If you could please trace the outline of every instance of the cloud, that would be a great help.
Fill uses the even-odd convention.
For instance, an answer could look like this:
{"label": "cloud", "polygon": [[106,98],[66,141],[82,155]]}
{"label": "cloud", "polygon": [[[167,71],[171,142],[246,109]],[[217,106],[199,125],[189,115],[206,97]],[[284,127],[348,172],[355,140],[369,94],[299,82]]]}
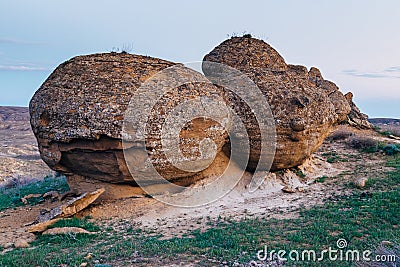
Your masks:
{"label": "cloud", "polygon": [[400,66],[392,66],[394,67],[390,67],[384,70],[384,72],[400,72]]}
{"label": "cloud", "polygon": [[0,65],[0,71],[47,71],[51,70],[49,68],[34,66],[13,65],[12,65]]}
{"label": "cloud", "polygon": [[41,45],[44,43],[28,41],[22,40],[11,38],[0,38],[0,44],[7,44],[24,45]]}
{"label": "cloud", "polygon": [[400,67],[394,66],[396,67],[391,67],[379,72],[364,72],[352,69],[353,70],[343,70],[343,73],[347,75],[358,77],[367,78],[382,78],[399,79],[400,77],[400,73],[398,74],[396,73],[400,71]]}

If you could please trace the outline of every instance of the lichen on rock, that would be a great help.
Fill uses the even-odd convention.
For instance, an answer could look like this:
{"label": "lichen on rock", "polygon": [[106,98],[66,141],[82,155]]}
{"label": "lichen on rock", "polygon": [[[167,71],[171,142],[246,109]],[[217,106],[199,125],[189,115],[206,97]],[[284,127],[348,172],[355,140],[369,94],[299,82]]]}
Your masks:
{"label": "lichen on rock", "polygon": [[[242,72],[252,79],[264,95],[273,112],[276,124],[277,143],[274,161],[271,170],[277,170],[294,167],[304,162],[311,154],[317,150],[330,131],[333,125],[345,119],[350,111],[350,107],[343,95],[335,84],[324,79],[318,69],[312,67],[309,72],[304,66],[286,64],[282,56],[274,49],[264,41],[252,38],[234,37],[220,44],[204,57],[204,61],[216,62],[221,64],[225,64]],[[249,136],[253,145],[251,151],[248,169],[253,170],[257,164],[260,157],[260,145],[258,131],[251,131]],[[245,122],[248,129],[253,128],[255,122],[247,110],[245,113],[239,114]],[[236,111],[245,110],[243,101],[237,98],[230,97],[232,106]]]}
{"label": "lichen on rock", "polygon": [[[210,70],[203,64],[204,75],[184,68],[173,69],[179,64],[155,58],[124,53],[105,53],[75,57],[61,64],[40,87],[30,102],[31,125],[38,142],[41,157],[50,168],[66,175],[72,189],[88,191],[104,187],[108,192],[111,184],[123,184],[138,185],[134,176],[142,171],[133,174],[128,163],[145,168],[150,163],[167,181],[186,186],[204,177],[201,172],[210,173],[209,169],[199,168],[193,171],[178,167],[182,163],[204,162],[199,166],[216,166],[215,161],[223,153],[230,157],[230,145],[232,140],[227,137],[233,128],[226,127],[233,123],[230,116],[218,109],[212,110],[219,119],[206,118],[194,118],[183,125],[173,118],[182,112],[189,117],[198,113],[193,109],[179,110],[180,104],[195,99],[216,99],[228,105],[245,124],[250,143],[250,152],[247,170],[254,171],[262,157],[275,155],[271,169],[275,171],[300,165],[317,150],[334,125],[346,119],[350,111],[350,105],[334,83],[324,79],[317,68],[308,69],[303,66],[287,64],[282,56],[273,48],[262,40],[246,37],[235,37],[223,42],[204,57],[204,61],[219,63],[241,72],[256,85],[272,111],[272,120],[276,127],[276,151],[263,151],[259,124],[251,107],[237,95],[222,86],[210,82]],[[178,82],[192,80],[205,82],[184,82],[164,93],[155,101],[156,90],[170,86],[167,81]],[[133,118],[143,118],[147,128],[139,128],[123,124]],[[168,123],[178,126],[169,134],[164,135],[163,130]],[[131,108],[133,98],[139,101],[140,105],[151,109]],[[168,155],[168,149],[180,151],[172,162]],[[164,77],[158,85],[153,80],[156,73]],[[143,90],[143,85],[157,85]],[[209,106],[207,101],[199,106]],[[148,176],[149,184],[155,182]],[[169,148],[164,144],[176,144]],[[86,187],[93,182],[93,188]],[[140,139],[145,135],[145,143]]]}
{"label": "lichen on rock", "polygon": [[[43,84],[35,94],[30,103],[31,125],[38,141],[41,157],[52,169],[66,174],[69,182],[78,181],[76,175],[107,183],[125,183],[136,184],[127,166],[123,151],[122,137],[123,123],[128,105],[140,86],[153,76],[163,70],[176,65],[175,63],[151,57],[119,53],[106,53],[75,57],[60,65]],[[201,96],[219,97],[219,90],[210,83],[185,83],[171,90],[160,98],[151,110],[150,114],[138,114],[139,110],[133,110],[135,116],[148,116],[145,149],[148,155],[138,152],[129,160],[136,160],[140,163],[143,157],[148,157],[158,172],[168,180],[175,181],[197,174],[177,169],[167,160],[161,146],[161,127],[170,112],[182,102]],[[226,141],[227,133],[216,121],[203,119],[188,122],[185,129],[178,132],[184,145],[182,149],[183,153],[199,155],[199,142],[205,138],[211,139],[216,145],[217,152],[221,150]],[[144,145],[134,140],[130,140],[130,149]],[[150,99],[146,93],[143,97],[145,106]],[[79,189],[79,185],[71,185],[72,188]],[[182,161],[191,159],[184,157]],[[184,75],[194,75],[188,72]]]}

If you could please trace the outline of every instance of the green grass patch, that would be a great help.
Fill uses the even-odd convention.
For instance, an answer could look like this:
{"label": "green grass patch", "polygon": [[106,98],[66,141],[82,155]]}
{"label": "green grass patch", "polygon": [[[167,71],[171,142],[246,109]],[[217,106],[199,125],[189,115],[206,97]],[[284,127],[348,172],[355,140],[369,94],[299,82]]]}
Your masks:
{"label": "green grass patch", "polygon": [[[59,193],[63,193],[69,190],[68,185],[64,176],[59,176],[57,177],[46,177],[40,181],[31,183],[26,185],[9,188],[0,188],[0,211],[11,208],[14,208],[23,205],[21,198],[30,194],[43,194],[50,191],[58,191]],[[41,197],[39,198],[33,198],[29,200],[29,204],[34,205],[43,200]]]}
{"label": "green grass patch", "polygon": [[391,131],[387,130],[383,131],[379,131],[377,132],[386,137],[387,137],[391,135],[393,135],[393,133]]}
{"label": "green grass patch", "polygon": [[[160,234],[144,231],[134,226],[127,227],[124,231],[115,231],[111,226],[100,230],[86,219],[82,220],[75,219],[59,221],[58,226],[77,226],[90,230],[97,229],[98,234],[89,236],[82,235],[72,236],[40,237],[33,243],[34,249],[19,249],[7,253],[0,258],[0,266],[57,266],[63,264],[67,266],[77,266],[86,261],[85,256],[89,253],[93,253],[93,258],[88,262],[92,265],[95,260],[100,264],[111,264],[115,262],[124,265],[146,266],[151,258],[167,264],[176,261],[199,261],[199,266],[215,266],[224,261],[230,266],[235,262],[245,263],[256,258],[256,252],[266,246],[271,250],[299,250],[312,249],[318,252],[329,247],[336,249],[336,241],[340,238],[346,239],[348,243],[347,249],[372,250],[383,240],[400,244],[399,224],[400,218],[399,208],[400,198],[400,156],[388,157],[387,165],[395,169],[371,180],[367,193],[362,189],[355,189],[351,196],[338,196],[322,205],[302,210],[297,218],[280,220],[276,219],[250,217],[240,221],[225,219],[209,222],[213,227],[203,232],[198,230],[190,231],[186,236],[162,240]],[[344,261],[296,262],[296,266],[348,266],[352,264]]]}
{"label": "green grass patch", "polygon": [[318,183],[323,183],[330,177],[324,176],[320,177],[319,177],[314,181]]}
{"label": "green grass patch", "polygon": [[341,157],[336,151],[332,151],[330,152],[326,152],[322,154],[326,159],[328,163],[343,162],[347,162],[348,160],[348,159]]}
{"label": "green grass patch", "polygon": [[383,152],[387,155],[395,155],[400,153],[400,144],[391,144],[387,145],[382,148]]}
{"label": "green grass patch", "polygon": [[64,219],[56,222],[56,223],[49,227],[49,228],[68,227],[77,227],[82,228],[91,232],[95,232],[100,231],[100,227],[96,225],[89,221],[90,217],[86,217],[81,219],[79,218],[74,217],[72,218]]}
{"label": "green grass patch", "polygon": [[305,178],[306,176],[300,169],[296,168],[294,168],[293,171],[297,176],[301,178]]}

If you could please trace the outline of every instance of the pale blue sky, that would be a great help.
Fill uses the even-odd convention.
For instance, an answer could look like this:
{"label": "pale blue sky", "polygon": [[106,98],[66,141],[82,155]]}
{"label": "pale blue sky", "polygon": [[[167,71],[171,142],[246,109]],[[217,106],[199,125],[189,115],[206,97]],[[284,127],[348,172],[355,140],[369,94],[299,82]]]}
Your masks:
{"label": "pale blue sky", "polygon": [[55,67],[64,61],[76,55],[110,51],[114,47],[133,47],[131,53],[148,55],[178,62],[198,61],[230,34],[248,32],[265,40],[278,50],[288,63],[306,65],[309,69],[312,65],[320,68],[324,76],[338,84],[342,92],[352,91],[360,108],[372,117],[400,117],[399,107],[400,101],[400,36],[399,32],[400,18],[400,0],[367,1],[335,0],[315,1],[250,1],[221,1],[213,0],[191,1],[163,0],[130,1],[116,0],[112,1],[76,0],[63,1],[45,0],[0,0],[0,105],[10,105],[27,106],[30,98]]}

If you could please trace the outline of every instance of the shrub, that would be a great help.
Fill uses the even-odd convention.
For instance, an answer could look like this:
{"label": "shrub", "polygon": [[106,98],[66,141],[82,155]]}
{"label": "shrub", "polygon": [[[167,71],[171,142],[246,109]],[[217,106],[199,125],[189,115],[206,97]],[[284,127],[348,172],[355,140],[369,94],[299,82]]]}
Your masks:
{"label": "shrub", "polygon": [[400,137],[400,126],[390,125],[380,125],[380,127],[375,127],[375,130],[379,133],[385,136],[389,136],[391,135]]}
{"label": "shrub", "polygon": [[396,127],[398,128],[393,128],[391,129],[392,135],[400,137],[400,127]]}
{"label": "shrub", "polygon": [[390,144],[386,146],[383,149],[384,153],[387,155],[394,155],[399,153],[400,151],[399,147],[397,145],[393,144]]}
{"label": "shrub", "polygon": [[345,159],[340,157],[336,151],[330,151],[332,152],[327,152],[322,154],[322,156],[326,157],[327,158],[327,162],[329,163],[333,163],[341,161],[343,162],[348,160]]}
{"label": "shrub", "polygon": [[329,177],[325,176],[321,176],[323,177],[319,177],[314,181],[317,183],[324,183],[327,179]]}
{"label": "shrub", "polygon": [[293,171],[297,176],[301,178],[305,178],[307,176],[302,172],[303,171],[297,168],[296,168],[294,169],[293,170]]}
{"label": "shrub", "polygon": [[386,131],[381,132],[381,134],[387,137],[393,134],[391,131],[386,130]]}
{"label": "shrub", "polygon": [[[30,194],[43,194],[47,192],[56,190],[60,193],[68,192],[69,188],[64,176],[54,177],[47,176],[42,180],[27,184],[20,184],[16,186],[8,188],[0,188],[0,211],[7,209],[12,208],[23,205],[21,198]],[[44,199],[41,197],[39,198],[35,198],[28,204],[34,205],[42,201]]]}
{"label": "shrub", "polygon": [[350,148],[361,150],[368,153],[373,153],[378,151],[378,141],[372,138],[366,137],[355,136],[351,138],[350,138],[347,143]]}
{"label": "shrub", "polygon": [[327,140],[331,141],[344,140],[348,138],[353,135],[353,133],[349,131],[343,130],[339,130],[332,132],[327,138]]}

